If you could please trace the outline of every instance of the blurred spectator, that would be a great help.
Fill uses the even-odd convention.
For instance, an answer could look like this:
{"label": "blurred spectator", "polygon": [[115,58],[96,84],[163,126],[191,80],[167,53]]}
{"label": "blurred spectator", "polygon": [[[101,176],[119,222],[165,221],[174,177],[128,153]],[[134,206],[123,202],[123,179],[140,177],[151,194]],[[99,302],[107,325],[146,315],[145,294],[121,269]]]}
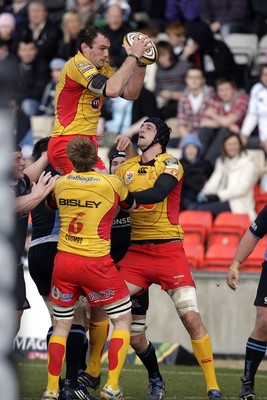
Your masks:
{"label": "blurred spectator", "polygon": [[9,50],[10,52],[15,53],[15,22],[16,24],[15,18],[13,14],[4,12],[0,14],[0,38],[8,44]]}
{"label": "blurred spectator", "polygon": [[29,116],[36,115],[45,87],[49,80],[49,71],[46,62],[38,57],[38,50],[34,41],[25,42],[24,40],[21,40],[18,45],[19,69],[19,74],[18,78],[20,87],[19,93],[22,110]]}
{"label": "blurred spectator", "polygon": [[174,52],[176,55],[180,55],[183,51],[185,45],[186,39],[185,29],[184,25],[180,22],[178,21],[174,21],[167,26],[166,31],[167,34],[169,39],[170,44],[173,46]]}
{"label": "blurred spectator", "polygon": [[15,36],[18,37],[23,28],[27,26],[28,20],[28,10],[27,12],[28,4],[28,0],[13,0],[12,2],[4,7],[4,11],[8,12],[13,14],[15,18]]}
{"label": "blurred spectator", "polygon": [[129,4],[131,8],[132,12],[132,17],[134,21],[137,25],[139,30],[144,27],[147,27],[159,30],[161,32],[165,31],[166,25],[166,21],[164,16],[166,4],[166,0],[157,1],[149,0],[129,0]]}
{"label": "blurred spectator", "polygon": [[212,212],[214,217],[224,211],[230,211],[237,214],[249,214],[251,221],[255,219],[256,214],[255,212],[254,189],[257,174],[254,161],[244,148],[239,135],[229,131],[224,138],[222,144],[221,156],[217,159],[214,171],[202,190],[197,197],[198,202],[191,206],[190,209],[204,210],[208,210]]}
{"label": "blurred spectator", "polygon": [[84,26],[86,25],[90,25],[94,24],[95,18],[97,14],[101,9],[102,5],[105,1],[103,0],[74,0],[72,1],[68,1],[67,7],[65,7],[69,10],[73,9],[76,10],[79,14],[83,22]]}
{"label": "blurred spectator", "polygon": [[59,40],[61,36],[61,32],[57,25],[48,20],[48,13],[45,4],[43,0],[30,0],[28,7],[28,18],[29,22],[26,28],[22,31],[21,36],[24,40],[29,42],[33,40],[36,44],[38,51],[38,57],[47,61],[47,63],[55,56],[57,51]]}
{"label": "blurred spectator", "polygon": [[[241,130],[241,138],[243,142],[247,147],[252,148],[258,148],[262,147],[267,154],[267,64],[262,66],[260,73],[260,81],[254,84],[252,88],[250,93],[249,98],[248,110],[242,125]],[[258,135],[251,136],[256,127],[258,127]]]}
{"label": "blurred spectator", "polygon": [[251,17],[249,5],[249,0],[206,0],[202,0],[201,5],[201,16],[202,20],[208,24],[210,28],[213,33],[220,33],[223,39],[231,33],[236,32],[245,33],[249,32],[251,25]]}
{"label": "blurred spectator", "polygon": [[159,55],[157,62],[158,67],[156,73],[156,86],[155,90],[160,111],[160,117],[164,120],[177,116],[177,105],[180,98],[185,87],[185,83],[184,79],[188,68],[191,65],[185,60],[179,59],[175,54],[172,46],[169,42],[163,41],[158,41],[157,46]]}
{"label": "blurred spectator", "polygon": [[199,19],[200,9],[200,1],[202,0],[179,0],[181,1],[175,0],[167,0],[166,2],[165,15],[166,19],[171,22],[176,20],[181,21],[195,21]]}
{"label": "blurred spectator", "polygon": [[203,72],[201,68],[194,66],[190,66],[187,71],[185,79],[186,87],[179,101],[178,106],[178,115],[177,115],[179,126],[179,131],[180,137],[185,137],[189,132],[192,133],[199,134],[200,122],[201,118],[203,117],[204,113],[208,106],[208,101],[214,97],[214,92],[212,88],[205,85],[205,80]]}
{"label": "blurred spectator", "polygon": [[21,147],[25,159],[29,158],[32,152],[34,143],[33,135],[32,133],[30,119],[21,109],[18,102],[17,98],[14,96],[8,103],[9,111],[10,109],[10,114],[13,120],[15,143]]}
{"label": "blurred spectator", "polygon": [[183,53],[184,58],[186,54],[187,59],[191,60],[190,56],[196,54],[195,64],[201,66],[205,75],[207,86],[215,86],[215,81],[222,76],[231,76],[239,85],[240,81],[240,74],[239,69],[234,60],[232,53],[226,44],[221,40],[215,39],[211,30],[208,25],[202,22],[195,22],[187,25],[186,32],[188,38],[193,39],[188,41]]}
{"label": "blurred spectator", "polygon": [[124,10],[119,2],[114,2],[107,7],[105,19],[106,19],[106,23],[103,27],[109,36],[111,45],[109,49],[110,63],[114,68],[119,68],[125,59],[126,55],[125,49],[122,46],[124,36],[133,29],[128,22],[124,20]]}
{"label": "blurred spectator", "polygon": [[79,13],[75,10],[71,10],[64,13],[62,19],[61,27],[62,27],[63,36],[59,44],[57,53],[58,57],[63,58],[67,60],[72,57],[76,54],[78,50],[77,45],[77,36],[79,32],[83,27],[83,22],[81,17]]}
{"label": "blurred spectator", "polygon": [[7,107],[9,99],[15,96],[19,89],[19,77],[18,79],[19,66],[18,61],[15,55],[11,54],[9,51],[8,44],[0,38],[0,89],[1,87],[0,94],[0,107]]}
{"label": "blurred spectator", "polygon": [[260,38],[266,34],[267,34],[267,12],[266,1],[264,0],[250,0],[252,10],[253,18],[253,26],[252,31],[257,34],[259,38]]}
{"label": "blurred spectator", "polygon": [[237,87],[234,81],[228,78],[222,78],[217,80],[216,85],[216,97],[208,101],[208,108],[205,110],[204,115],[201,119],[200,124],[199,136],[203,146],[205,158],[209,160],[213,165],[219,155],[222,141],[226,131],[231,130],[232,132],[239,133],[242,124],[246,114],[248,103],[248,95],[238,91]]}
{"label": "blurred spectator", "polygon": [[48,18],[51,22],[56,23],[60,23],[64,12],[65,12],[66,2],[65,0],[44,0],[45,2],[46,8],[48,12]]}
{"label": "blurred spectator", "polygon": [[180,161],[184,169],[183,183],[182,187],[181,198],[181,209],[188,209],[193,202],[194,204],[197,200],[197,195],[202,189],[205,183],[208,179],[213,171],[213,167],[211,163],[203,158],[203,148],[201,143],[197,135],[189,133],[186,137],[182,139],[181,143],[182,155]]}
{"label": "blurred spectator", "polygon": [[54,116],[55,112],[55,97],[56,85],[59,79],[61,71],[65,64],[65,60],[60,58],[55,58],[53,59],[52,59],[49,65],[51,72],[51,79],[47,84],[44,90],[41,101],[39,107],[38,114],[41,115],[45,115]]}

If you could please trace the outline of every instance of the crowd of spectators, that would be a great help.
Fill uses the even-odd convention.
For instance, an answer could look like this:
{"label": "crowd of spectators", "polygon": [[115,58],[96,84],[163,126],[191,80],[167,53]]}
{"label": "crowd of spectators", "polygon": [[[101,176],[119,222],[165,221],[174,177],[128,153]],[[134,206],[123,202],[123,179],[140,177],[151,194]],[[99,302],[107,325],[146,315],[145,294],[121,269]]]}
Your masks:
{"label": "crowd of spectators", "polygon": [[[17,144],[32,148],[34,141],[34,135],[31,129],[31,118],[41,115],[53,116],[54,110],[53,95],[59,74],[65,62],[77,53],[76,38],[81,28],[89,24],[103,27],[111,38],[110,61],[114,69],[118,69],[126,57],[126,53],[122,46],[123,37],[128,32],[135,30],[149,35],[157,44],[159,55],[158,61],[147,68],[145,86],[138,100],[129,102],[119,99],[107,100],[98,129],[99,138],[113,134],[124,134],[132,138],[137,133],[140,122],[148,116],[157,116],[167,121],[176,119],[178,134],[170,142],[173,147],[184,148],[184,139],[193,133],[201,142],[201,158],[210,162],[214,166],[219,156],[224,135],[233,132],[240,136],[245,147],[267,149],[264,131],[265,98],[267,94],[265,82],[267,70],[264,66],[259,76],[252,76],[248,86],[244,79],[242,72],[225,40],[230,33],[255,33],[259,40],[267,33],[267,9],[261,0],[200,0],[184,1],[166,0],[159,2],[148,0],[53,0],[9,0],[0,5],[0,67],[1,103],[14,108],[15,132]],[[112,145],[111,140],[102,140],[103,144]]]}

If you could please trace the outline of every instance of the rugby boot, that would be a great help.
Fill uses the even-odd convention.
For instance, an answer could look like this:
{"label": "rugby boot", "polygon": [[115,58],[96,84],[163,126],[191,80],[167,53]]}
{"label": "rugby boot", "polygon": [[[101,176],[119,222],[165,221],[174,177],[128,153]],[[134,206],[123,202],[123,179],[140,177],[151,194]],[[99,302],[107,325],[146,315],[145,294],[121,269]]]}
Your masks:
{"label": "rugby boot", "polygon": [[210,389],[212,390],[209,390],[208,395],[208,399],[211,400],[221,399],[222,400],[224,399],[222,393],[218,390],[214,389]]}
{"label": "rugby boot", "polygon": [[256,396],[254,390],[254,386],[249,376],[244,376],[241,380],[242,383],[240,392],[239,397],[240,400],[255,400],[256,398]]}
{"label": "rugby boot", "polygon": [[86,386],[87,387],[91,388],[94,390],[96,390],[100,385],[101,377],[101,373],[98,377],[94,377],[88,373],[84,371],[78,375],[78,382]]}
{"label": "rugby boot", "polygon": [[165,392],[165,384],[163,380],[159,377],[158,377],[154,379],[150,378],[149,381],[149,386],[148,393],[146,397],[147,400],[158,400],[163,399]]}
{"label": "rugby boot", "polygon": [[49,391],[45,391],[43,395],[42,400],[58,400],[59,396],[59,394],[55,392]]}
{"label": "rugby boot", "polygon": [[121,389],[119,389],[116,391],[112,389],[111,385],[108,386],[107,383],[101,391],[100,396],[100,400],[124,400],[123,397],[123,393]]}

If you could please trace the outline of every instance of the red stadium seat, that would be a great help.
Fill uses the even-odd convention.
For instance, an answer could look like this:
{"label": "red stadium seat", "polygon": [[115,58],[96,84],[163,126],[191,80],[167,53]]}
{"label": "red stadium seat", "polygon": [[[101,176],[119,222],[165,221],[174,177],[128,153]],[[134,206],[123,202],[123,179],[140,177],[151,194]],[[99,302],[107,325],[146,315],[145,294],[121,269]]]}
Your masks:
{"label": "red stadium seat", "polygon": [[256,210],[257,215],[264,207],[266,204],[267,206],[267,192],[259,191],[255,196]]}
{"label": "red stadium seat", "polygon": [[261,272],[262,267],[261,265],[264,261],[264,257],[266,249],[266,243],[260,241],[256,246],[253,251],[247,259],[242,263],[241,267],[242,271],[251,272]]}
{"label": "red stadium seat", "polygon": [[180,213],[179,221],[183,229],[185,234],[184,238],[185,242],[196,243],[200,243],[204,244],[206,240],[207,234],[211,228],[213,220],[212,213],[209,211],[185,210]]}
{"label": "red stadium seat", "polygon": [[215,218],[214,223],[208,235],[208,248],[212,245],[218,244],[227,245],[237,246],[242,237],[250,225],[250,220],[248,214],[236,214],[229,212],[222,212]]}
{"label": "red stadium seat", "polygon": [[190,265],[192,269],[199,269],[202,264],[204,257],[204,245],[201,243],[192,243],[184,241],[184,250]]}
{"label": "red stadium seat", "polygon": [[219,244],[215,244],[208,247],[202,264],[201,267],[202,270],[211,270],[209,271],[216,270],[226,271],[228,270],[231,263],[234,258],[237,247],[238,246],[230,245]]}

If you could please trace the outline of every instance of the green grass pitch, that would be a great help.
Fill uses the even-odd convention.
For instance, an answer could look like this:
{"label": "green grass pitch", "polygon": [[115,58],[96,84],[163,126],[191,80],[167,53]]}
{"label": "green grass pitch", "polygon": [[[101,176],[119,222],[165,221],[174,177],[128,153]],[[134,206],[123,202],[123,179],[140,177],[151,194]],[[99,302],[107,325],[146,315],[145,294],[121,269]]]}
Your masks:
{"label": "green grass pitch", "polygon": [[[165,380],[166,384],[166,392],[164,400],[207,400],[204,379],[201,371],[199,367],[183,366],[171,366],[161,365],[160,369]],[[20,391],[19,400],[40,400],[46,384],[46,361],[35,360],[31,361],[27,360],[17,361],[17,366],[20,384]],[[120,380],[121,386],[124,392],[124,400],[145,400],[148,385],[147,374],[143,366],[126,364],[123,369]],[[224,395],[225,400],[232,400],[237,399],[240,387],[240,378],[242,377],[243,371],[239,369],[221,368],[216,368],[218,382]],[[267,400],[267,371],[259,371],[256,378],[255,390],[257,395],[257,400]],[[102,370],[102,379],[101,384],[105,384],[107,373],[106,365]],[[99,398],[99,389],[94,394]]]}

